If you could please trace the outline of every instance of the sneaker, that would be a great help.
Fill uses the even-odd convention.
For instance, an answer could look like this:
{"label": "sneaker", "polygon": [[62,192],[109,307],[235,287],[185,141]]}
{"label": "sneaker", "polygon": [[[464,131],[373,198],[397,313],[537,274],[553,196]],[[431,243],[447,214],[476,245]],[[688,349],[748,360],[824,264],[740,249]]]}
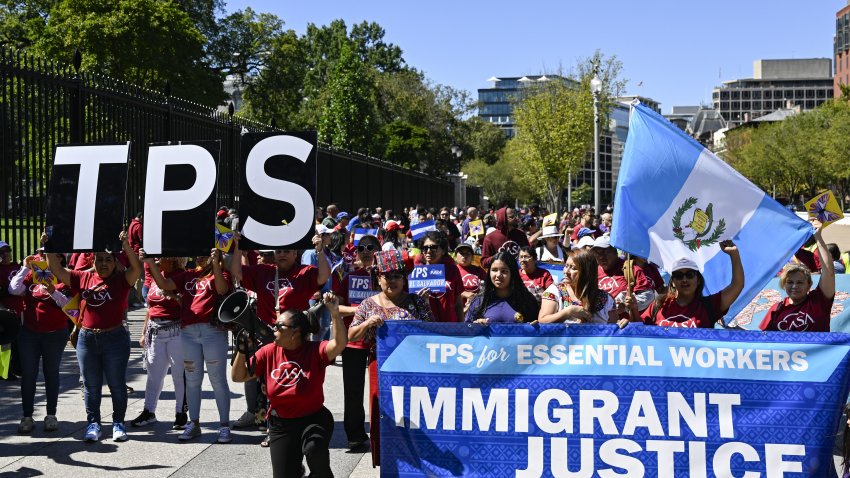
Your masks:
{"label": "sneaker", "polygon": [[201,435],[201,431],[200,426],[192,421],[188,421],[186,424],[182,434],[178,438],[179,441],[188,441],[193,439]]}
{"label": "sneaker", "polygon": [[131,426],[136,427],[140,427],[148,425],[156,422],[157,420],[155,414],[151,412],[144,408],[138,417],[131,421]]}
{"label": "sneaker", "polygon": [[119,442],[123,442],[128,441],[129,437],[126,432],[125,427],[123,423],[113,423],[113,441]]}
{"label": "sneaker", "polygon": [[18,433],[23,434],[28,434],[32,432],[34,427],[34,422],[32,417],[23,417],[20,422],[18,429]]}
{"label": "sneaker", "polygon": [[256,418],[255,414],[249,411],[246,411],[232,424],[233,428],[243,428],[250,427],[255,425]]}
{"label": "sneaker", "polygon": [[230,443],[232,440],[231,432],[229,427],[222,426],[219,430],[218,434],[217,443]]}
{"label": "sneaker", "polygon": [[97,423],[90,423],[87,428],[84,438],[85,442],[95,442],[99,441],[101,434],[101,426]]}
{"label": "sneaker", "polygon": [[56,415],[47,415],[44,420],[44,430],[48,432],[55,431],[58,429],[58,421]]}
{"label": "sneaker", "polygon": [[188,422],[188,415],[184,412],[178,412],[172,427],[173,430],[183,430]]}

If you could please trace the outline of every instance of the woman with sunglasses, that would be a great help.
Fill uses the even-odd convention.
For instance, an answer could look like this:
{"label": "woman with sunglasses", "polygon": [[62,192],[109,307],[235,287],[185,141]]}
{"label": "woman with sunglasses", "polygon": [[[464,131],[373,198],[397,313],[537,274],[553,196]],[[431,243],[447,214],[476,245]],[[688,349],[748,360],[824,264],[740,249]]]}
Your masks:
{"label": "woman with sunglasses", "polygon": [[465,321],[485,325],[497,323],[517,323],[534,321],[538,316],[539,306],[536,299],[527,289],[520,278],[519,269],[513,256],[507,252],[500,252],[493,256],[485,276],[481,292],[472,299],[466,314]]}
{"label": "woman with sunglasses", "polygon": [[201,435],[199,421],[202,396],[201,391],[205,367],[212,385],[220,421],[217,442],[228,443],[232,440],[230,429],[230,392],[226,374],[227,346],[227,331],[211,324],[209,320],[217,314],[218,299],[230,290],[229,276],[223,269],[221,253],[216,249],[211,249],[211,256],[195,257],[196,268],[165,277],[155,260],[146,256],[142,248],[139,255],[149,267],[154,282],[160,290],[176,293],[182,298],[180,313],[180,342],[183,352],[183,362],[186,378],[185,385],[189,419],[177,440],[189,441]]}
{"label": "woman with sunglasses", "polygon": [[618,314],[614,301],[609,294],[599,288],[597,279],[598,267],[596,260],[591,252],[583,250],[576,250],[568,254],[564,270],[564,277],[560,283],[549,286],[542,295],[542,302],[538,319],[540,323],[601,324],[617,322]]}
{"label": "woman with sunglasses", "polygon": [[[367,442],[369,438],[364,429],[365,411],[363,404],[363,395],[365,387],[365,372],[368,366],[368,346],[361,340],[349,341],[341,354],[342,358],[344,397],[344,426],[347,438],[349,449],[354,449]],[[350,327],[358,307],[362,299],[352,299],[349,286],[351,278],[372,281],[371,271],[374,261],[374,255],[379,249],[379,241],[377,237],[370,235],[364,235],[356,247],[357,256],[355,263],[359,266],[350,273],[344,276],[338,283],[334,290],[340,298],[340,312],[343,317],[346,330]]]}
{"label": "woman with sunglasses", "polygon": [[373,467],[380,464],[379,437],[378,376],[376,357],[376,329],[388,320],[412,320],[433,321],[434,317],[427,300],[418,294],[407,293],[405,268],[402,255],[397,251],[385,251],[375,254],[375,263],[371,268],[372,284],[380,289],[379,293],[364,300],[358,307],[348,332],[348,341],[363,341],[368,350],[368,363],[370,382],[370,440],[372,449]]}
{"label": "woman with sunglasses", "polygon": [[642,314],[638,313],[637,302],[633,296],[626,297],[625,304],[630,313],[632,322],[642,320],[645,324],[671,327],[694,328],[714,328],[737,298],[744,288],[744,272],[738,248],[732,241],[727,240],[720,243],[721,250],[730,257],[732,268],[732,278],[730,284],[720,292],[704,297],[703,292],[705,281],[696,263],[688,258],[680,258],[672,268],[668,294],[657,300],[644,310]]}
{"label": "woman with sunglasses", "polygon": [[429,231],[422,240],[421,254],[415,257],[414,265],[437,265],[441,264],[444,266],[446,287],[444,293],[433,293],[427,289],[422,289],[422,294],[428,294],[430,306],[437,322],[459,322],[463,316],[464,301],[460,298],[464,290],[461,275],[454,260],[448,254],[448,240],[442,232],[436,231]]}
{"label": "woman with sunglasses", "polygon": [[760,325],[760,329],[765,331],[822,332],[830,332],[831,312],[835,294],[835,271],[828,248],[822,236],[822,223],[814,219],[812,223],[815,229],[814,235],[820,256],[827,259],[821,261],[821,272],[818,286],[812,290],[813,281],[809,269],[803,264],[790,264],[784,268],[780,278],[780,286],[787,292],[787,297],[781,301],[774,304],[768,311]]}
{"label": "woman with sunglasses", "polygon": [[323,387],[326,369],[345,347],[347,340],[345,329],[339,313],[337,297],[331,293],[324,293],[323,300],[331,314],[333,336],[331,340],[318,342],[309,341],[308,336],[315,333],[305,313],[291,309],[282,313],[273,324],[275,341],[262,347],[252,356],[250,372],[245,355],[240,352],[236,353],[230,375],[235,382],[255,381],[258,377],[264,378],[269,404],[268,412],[270,452],[274,477],[301,477],[304,473],[302,462],[305,456],[312,477],[323,478],[332,477],[329,453],[329,444],[334,428],[334,417],[324,405]]}

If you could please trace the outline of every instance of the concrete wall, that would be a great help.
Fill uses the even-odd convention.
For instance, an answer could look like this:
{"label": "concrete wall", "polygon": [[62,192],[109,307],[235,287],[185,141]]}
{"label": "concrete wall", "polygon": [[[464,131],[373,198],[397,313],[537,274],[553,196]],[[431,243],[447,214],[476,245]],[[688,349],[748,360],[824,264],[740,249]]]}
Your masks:
{"label": "concrete wall", "polygon": [[832,60],[828,58],[813,58],[811,59],[789,59],[767,60],[758,60],[754,61],[753,70],[753,79],[820,79],[832,77]]}

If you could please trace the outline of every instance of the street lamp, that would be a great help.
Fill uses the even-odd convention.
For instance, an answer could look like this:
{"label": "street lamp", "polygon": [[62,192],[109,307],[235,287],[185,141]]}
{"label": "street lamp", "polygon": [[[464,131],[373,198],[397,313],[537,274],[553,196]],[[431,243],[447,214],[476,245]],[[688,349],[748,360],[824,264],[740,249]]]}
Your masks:
{"label": "street lamp", "polygon": [[600,175],[599,152],[599,133],[598,129],[599,121],[599,96],[602,90],[602,82],[595,73],[593,78],[590,82],[590,87],[593,97],[594,119],[594,207],[596,215],[600,213]]}

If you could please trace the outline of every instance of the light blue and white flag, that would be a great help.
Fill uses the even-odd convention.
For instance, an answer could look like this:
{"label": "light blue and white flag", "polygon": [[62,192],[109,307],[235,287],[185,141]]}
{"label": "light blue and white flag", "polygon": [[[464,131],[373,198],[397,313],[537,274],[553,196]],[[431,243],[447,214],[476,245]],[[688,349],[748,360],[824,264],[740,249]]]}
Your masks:
{"label": "light blue and white flag", "polygon": [[434,219],[429,221],[425,221],[411,226],[410,230],[413,240],[418,240],[425,236],[426,233],[430,231],[436,231],[436,227]]}
{"label": "light blue and white flag", "polygon": [[360,239],[364,236],[370,235],[377,237],[378,229],[354,229],[354,238],[353,243],[355,246],[359,244]]}
{"label": "light blue and white flag", "polygon": [[615,200],[615,218],[610,241],[615,247],[650,260],[669,272],[674,262],[683,257],[693,260],[699,265],[706,282],[704,294],[713,294],[725,288],[731,282],[731,260],[720,250],[719,241],[732,239],[739,249],[745,275],[744,289],[723,320],[729,322],[767,284],[813,232],[811,225],[790,212],[711,152],[668,121],[642,104],[632,107],[627,140],[618,179]]}

